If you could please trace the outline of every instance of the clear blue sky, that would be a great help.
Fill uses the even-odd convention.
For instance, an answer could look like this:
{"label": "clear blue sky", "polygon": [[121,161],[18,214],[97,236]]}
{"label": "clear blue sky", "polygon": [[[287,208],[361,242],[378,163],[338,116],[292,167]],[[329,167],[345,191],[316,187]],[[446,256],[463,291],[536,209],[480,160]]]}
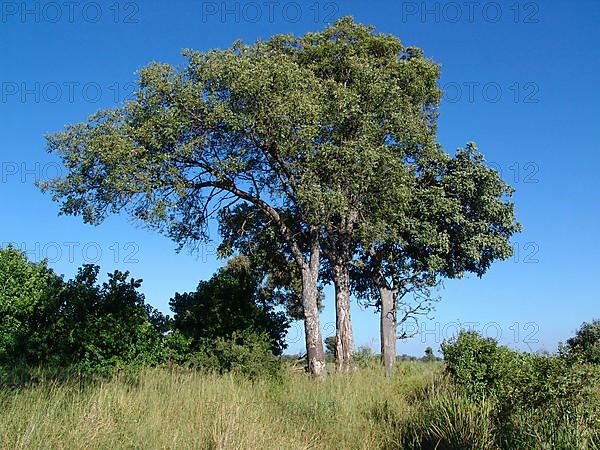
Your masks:
{"label": "clear blue sky", "polygon": [[[34,179],[51,177],[61,170],[55,158],[45,153],[43,134],[60,130],[66,124],[83,120],[97,109],[116,106],[131,93],[136,70],[152,60],[181,64],[181,49],[227,47],[238,37],[248,42],[277,33],[316,31],[340,16],[353,15],[358,21],[375,25],[379,31],[398,35],[406,45],[422,47],[427,55],[442,65],[441,85],[447,90],[440,117],[439,140],[449,152],[473,139],[487,158],[515,188],[516,211],[525,231],[513,240],[519,257],[495,264],[483,279],[471,278],[446,283],[434,320],[422,323],[427,332],[398,345],[398,351],[419,355],[428,344],[437,349],[441,340],[454,332],[459,321],[516,347],[554,350],[558,341],[566,339],[583,321],[599,317],[597,289],[600,217],[598,180],[600,129],[600,2],[596,0],[520,2],[323,1],[275,2],[196,1],[90,2],[2,2],[0,15],[0,200],[1,204],[0,241],[23,245],[33,260],[48,257],[56,271],[70,277],[82,263],[99,263],[105,273],[119,267],[144,280],[143,290],[148,302],[166,312],[173,292],[194,289],[200,279],[207,279],[222,262],[215,259],[213,243],[203,247],[200,255],[178,254],[168,239],[133,225],[124,217],[113,217],[97,228],[82,224],[81,218],[57,216],[58,206],[33,186]],[[378,322],[375,313],[355,305],[352,312],[357,343],[378,347]],[[335,324],[330,289],[322,319],[325,335],[333,334]],[[290,329],[290,353],[303,350],[299,324]]]}

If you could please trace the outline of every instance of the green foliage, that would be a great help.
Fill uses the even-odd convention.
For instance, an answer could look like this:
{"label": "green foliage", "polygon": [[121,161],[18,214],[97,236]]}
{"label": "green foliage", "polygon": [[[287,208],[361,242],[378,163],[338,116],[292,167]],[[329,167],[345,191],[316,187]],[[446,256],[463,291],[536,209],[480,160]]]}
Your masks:
{"label": "green foliage", "polygon": [[352,356],[352,363],[361,368],[371,368],[379,366],[379,356],[375,355],[372,350],[369,346],[360,346],[356,352]]}
{"label": "green foliage", "polygon": [[160,363],[164,359],[163,332],[165,325],[160,314],[144,302],[144,296],[137,291],[141,286],[142,280],[128,279],[130,273],[117,271],[108,275],[108,280],[100,285],[97,280],[99,271],[97,266],[86,265],[80,269],[76,277],[67,283],[63,292],[60,307],[56,314],[57,321],[54,326],[57,338],[55,363],[62,366],[70,366],[85,371],[108,371],[115,367],[137,364],[148,365]]}
{"label": "green foliage", "polygon": [[[60,202],[63,213],[82,215],[86,222],[99,223],[109,214],[127,208],[135,218],[162,231],[180,243],[193,243],[206,237],[208,219],[233,197],[252,204],[268,214],[280,231],[281,218],[294,217],[294,231],[302,231],[305,224],[337,224],[361,195],[368,203],[381,190],[396,186],[389,181],[402,177],[403,171],[396,171],[405,155],[415,158],[422,148],[432,149],[432,131],[441,92],[437,86],[438,66],[423,56],[422,50],[404,47],[396,36],[376,34],[372,28],[345,17],[321,32],[297,37],[281,34],[248,46],[238,41],[227,50],[183,51],[188,63],[180,70],[166,64],[153,63],[139,71],[139,91],[124,107],[96,113],[87,122],[67,126],[64,131],[48,136],[49,150],[59,154],[68,170],[66,176],[41,184]],[[371,182],[376,189],[365,189]]]}
{"label": "green foliage", "polygon": [[431,347],[427,347],[425,350],[425,354],[422,360],[425,361],[431,362],[432,361],[436,361],[437,359],[435,356]]}
{"label": "green foliage", "polygon": [[600,404],[597,398],[595,402],[589,402],[570,410],[559,407],[552,407],[545,409],[525,409],[519,411],[509,418],[498,438],[499,447],[506,449],[524,449],[537,448],[560,449],[600,449],[600,430],[598,416]]}
{"label": "green foliage", "polygon": [[327,336],[324,341],[326,350],[328,354],[335,356],[336,342],[336,337],[334,336]]}
{"label": "green foliage", "polygon": [[230,339],[237,332],[252,332],[268,336],[272,353],[279,356],[285,348],[285,336],[289,323],[284,313],[275,311],[271,298],[262,288],[260,275],[251,266],[247,258],[240,256],[229,261],[227,265],[213,276],[210,280],[201,282],[195,292],[175,295],[169,302],[174,315],[172,325],[177,334],[168,340],[180,354],[187,344],[189,353],[201,350],[206,342],[212,342],[218,339]]}
{"label": "green foliage", "polygon": [[568,351],[572,353],[577,353],[582,354],[586,361],[595,364],[600,364],[600,320],[594,320],[589,323],[583,323],[579,330],[576,332],[575,336],[567,340]]}
{"label": "green foliage", "polygon": [[255,379],[262,377],[267,378],[280,376],[281,362],[273,356],[272,349],[272,341],[266,333],[257,333],[249,330],[233,332],[230,337],[219,337],[213,342],[206,341],[199,351],[193,354],[189,360],[192,365],[209,371],[237,373]]}
{"label": "green foliage", "polygon": [[490,338],[482,338],[476,331],[461,331],[455,339],[441,345],[447,372],[475,398],[483,398],[489,396],[493,391],[497,384],[501,382],[501,374],[499,370],[503,368],[499,363],[501,358],[496,341]]}
{"label": "green foliage", "polygon": [[470,397],[477,400],[489,398],[497,402],[501,412],[506,413],[518,408],[545,408],[556,405],[572,409],[584,402],[589,391],[590,380],[598,380],[597,371],[592,370],[589,366],[583,365],[577,359],[565,354],[553,355],[544,355],[516,352],[498,344],[494,339],[482,337],[475,331],[461,331],[455,339],[445,342],[442,346],[447,372],[455,383]]}
{"label": "green foliage", "polygon": [[285,348],[284,336],[289,323],[284,314],[274,310],[269,298],[261,289],[260,280],[243,257],[233,259],[209,281],[201,283],[197,292],[178,295],[170,302],[176,317],[172,321],[144,302],[144,297],[139,291],[141,280],[129,279],[129,273],[114,271],[102,285],[98,281],[99,268],[90,264],[80,268],[75,278],[65,282],[43,264],[30,263],[22,252],[10,248],[0,251],[0,318],[0,363],[3,381],[12,383],[37,378],[38,367],[43,367],[60,378],[60,372],[106,375],[114,370],[163,364],[167,360],[211,370],[240,372],[252,376],[275,373],[279,367],[273,356]]}
{"label": "green foliage", "polygon": [[45,327],[46,321],[53,317],[54,310],[61,287],[62,280],[49,269],[45,262],[37,264],[28,261],[24,253],[11,247],[0,249],[0,364],[15,364],[21,361],[40,361],[46,358],[49,350],[48,343],[52,333]]}
{"label": "green foliage", "polygon": [[[519,229],[509,197],[512,191],[493,170],[487,168],[472,142],[451,158],[436,141],[436,124],[441,93],[438,86],[439,66],[425,57],[420,49],[404,46],[396,36],[382,34],[345,16],[320,32],[300,36],[280,35],[248,45],[238,41],[226,50],[184,51],[187,63],[181,68],[155,62],[140,70],[136,97],[122,107],[96,113],[87,120],[47,137],[49,151],[57,153],[67,168],[66,175],[41,184],[61,205],[61,213],[81,215],[85,222],[99,224],[110,214],[125,210],[145,225],[163,232],[180,245],[196,245],[207,237],[209,219],[219,217],[225,237],[246,232],[246,220],[227,221],[230,212],[244,219],[248,210],[262,215],[249,225],[251,236],[261,235],[251,249],[259,250],[261,265],[267,261],[263,254],[278,253],[279,270],[264,264],[274,290],[286,297],[293,310],[311,315],[306,340],[321,343],[317,331],[313,291],[317,286],[318,259],[322,249],[326,265],[335,266],[339,280],[346,280],[353,256],[374,248],[377,261],[365,261],[364,280],[374,272],[387,279],[409,279],[427,288],[437,285],[437,276],[460,277],[464,272],[484,273],[492,261],[510,256],[509,237]],[[222,249],[225,253],[249,251],[234,239]],[[298,293],[307,304],[298,309]],[[321,358],[313,343],[307,347]],[[399,292],[408,286],[389,286]],[[315,264],[307,265],[307,254]]]}
{"label": "green foliage", "polygon": [[39,265],[28,262],[23,254],[12,249],[0,251],[0,284],[5,287],[0,298],[2,311],[0,364],[16,366],[20,365],[33,366],[42,365],[86,372],[105,372],[113,367],[135,364],[156,364],[163,359],[163,345],[164,317],[144,303],[144,296],[138,292],[142,280],[127,279],[129,274],[116,271],[108,276],[108,281],[99,286],[97,280],[99,267],[90,265],[82,267],[74,279],[66,282],[52,273],[43,263]]}
{"label": "green foliage", "polygon": [[[219,229],[222,239],[218,251],[221,256],[228,257],[238,252],[249,260],[254,270],[265,278],[261,288],[274,304],[284,306],[287,316],[294,320],[301,320],[305,317],[302,301],[302,280],[301,273],[295,261],[288,245],[278,239],[278,231],[272,228],[272,219],[259,209],[246,204],[228,208],[224,208],[219,215]],[[318,309],[322,311],[324,296],[322,286],[318,285]],[[307,243],[302,241],[305,237],[302,232],[296,234],[301,243],[301,247],[305,247]],[[290,227],[294,226],[292,217],[286,217]]]}

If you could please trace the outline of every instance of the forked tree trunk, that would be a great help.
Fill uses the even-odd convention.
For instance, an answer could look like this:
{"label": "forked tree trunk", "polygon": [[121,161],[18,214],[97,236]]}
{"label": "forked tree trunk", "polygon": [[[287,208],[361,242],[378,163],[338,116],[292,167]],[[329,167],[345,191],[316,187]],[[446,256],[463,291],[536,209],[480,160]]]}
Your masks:
{"label": "forked tree trunk", "polygon": [[397,322],[396,315],[395,292],[386,287],[379,287],[381,303],[380,329],[381,339],[381,353],[386,377],[391,377],[393,373],[394,365],[396,357],[396,332]]}
{"label": "forked tree trunk", "polygon": [[350,312],[350,297],[349,274],[348,266],[345,264],[334,264],[333,271],[333,276],[335,289],[336,311],[336,370],[342,372],[348,371],[351,366],[351,360],[354,350],[353,334],[352,330]]}

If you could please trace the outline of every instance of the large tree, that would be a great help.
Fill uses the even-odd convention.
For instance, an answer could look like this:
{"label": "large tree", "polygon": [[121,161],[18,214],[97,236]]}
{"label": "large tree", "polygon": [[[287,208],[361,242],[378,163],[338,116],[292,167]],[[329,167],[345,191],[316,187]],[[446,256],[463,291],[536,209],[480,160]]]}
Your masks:
{"label": "large tree", "polygon": [[460,278],[469,272],[481,277],[494,261],[508,258],[513,253],[509,238],[521,228],[516,221],[510,197],[513,191],[500,177],[496,171],[485,166],[483,157],[472,142],[463,149],[459,149],[453,158],[439,149],[436,157],[409,165],[413,175],[409,184],[411,194],[403,207],[399,208],[394,199],[382,193],[378,207],[372,213],[370,226],[379,229],[379,238],[376,242],[366,241],[354,285],[359,296],[374,299],[380,311],[381,341],[382,356],[387,376],[392,374],[398,325],[410,319],[417,320],[419,316],[431,312],[434,290],[442,278]]}
{"label": "large tree", "polygon": [[181,71],[165,64],[154,63],[140,71],[140,87],[134,99],[121,108],[96,113],[85,123],[67,126],[66,130],[48,137],[50,150],[59,154],[68,170],[66,176],[41,185],[62,203],[61,212],[82,215],[86,222],[98,224],[108,215],[126,209],[142,223],[160,230],[182,245],[194,245],[207,238],[207,223],[221,208],[236,203],[246,203],[262,211],[296,265],[300,275],[307,350],[310,372],[321,377],[325,375],[324,355],[318,317],[318,282],[322,247],[325,243],[336,293],[338,368],[346,368],[352,351],[348,272],[354,250],[351,238],[356,225],[364,215],[364,207],[371,202],[372,183],[385,185],[392,159],[418,155],[431,142],[439,91],[436,84],[439,69],[418,50],[404,47],[396,37],[378,34],[346,17],[319,33],[309,33],[299,38],[279,35],[249,46],[237,41],[230,49],[205,52],[185,51],[189,63]]}
{"label": "large tree", "polygon": [[336,322],[336,366],[338,370],[348,370],[354,346],[350,316],[350,271],[356,250],[356,233],[360,228],[362,236],[374,239],[376,235],[368,233],[369,216],[379,203],[379,196],[382,190],[400,207],[408,193],[405,178],[409,174],[402,162],[408,159],[418,159],[426,157],[434,141],[436,110],[440,97],[437,81],[439,74],[438,66],[424,57],[422,50],[403,46],[398,37],[374,33],[373,27],[356,25],[349,19],[342,19],[336,25],[318,34],[309,34],[302,40],[301,61],[308,61],[312,70],[322,79],[325,90],[324,105],[326,120],[320,138],[326,163],[318,167],[318,186],[328,194],[323,222],[323,253],[326,265],[325,273],[335,286]]}
{"label": "large tree", "polygon": [[[321,100],[323,115],[318,141],[322,164],[314,166],[312,189],[321,207],[314,219],[322,224],[321,247],[325,265],[323,272],[327,280],[332,282],[335,288],[336,322],[336,365],[339,371],[349,367],[353,346],[352,330],[350,316],[350,281],[349,273],[357,246],[355,235],[358,228],[364,236],[371,211],[378,206],[380,191],[385,190],[387,195],[400,205],[408,192],[404,178],[409,175],[403,162],[407,159],[415,160],[427,157],[435,136],[436,108],[441,94],[436,84],[439,73],[438,66],[426,59],[419,49],[404,47],[397,37],[374,33],[374,28],[355,24],[351,19],[343,19],[321,33],[310,33],[296,41],[297,48],[292,54],[297,63],[309,67],[322,84],[324,94]],[[240,232],[249,232],[250,226]]]}

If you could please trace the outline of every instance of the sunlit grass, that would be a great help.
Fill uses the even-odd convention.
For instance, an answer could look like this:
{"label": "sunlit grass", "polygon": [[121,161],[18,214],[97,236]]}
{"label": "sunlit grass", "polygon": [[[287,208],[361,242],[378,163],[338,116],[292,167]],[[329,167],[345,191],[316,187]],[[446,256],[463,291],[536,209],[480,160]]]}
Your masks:
{"label": "sunlit grass", "polygon": [[[410,448],[495,448],[492,404],[473,404],[455,390],[441,377],[441,363],[401,362],[392,380],[385,379],[379,367],[364,367],[344,375],[332,374],[323,382],[314,381],[302,372],[287,370],[281,379],[250,380],[232,375],[208,374],[189,370],[149,369],[133,375],[120,374],[107,381],[81,384],[75,380],[61,383],[46,381],[27,387],[0,390],[0,447],[14,449],[256,449],[387,449]],[[579,441],[590,444],[589,430],[570,428],[560,433],[577,447]],[[520,427],[539,434],[552,425],[541,422],[535,426],[523,422]],[[532,443],[542,443],[545,437],[522,435]],[[578,439],[575,433],[589,433],[585,440]],[[516,421],[534,420],[528,416],[521,416]]]}
{"label": "sunlit grass", "polygon": [[280,381],[264,380],[252,381],[231,375],[215,375],[183,370],[149,369],[136,376],[117,376],[110,380],[81,386],[75,381],[60,385],[49,382],[30,387],[0,392],[0,443],[3,448],[245,448],[299,449],[310,448],[377,448],[378,426],[370,416],[373,404],[390,399],[398,409],[405,408],[404,399],[396,393],[406,384],[410,384],[434,370],[432,365],[402,365],[393,381],[386,380],[378,368],[364,368],[347,375],[332,375],[324,382],[313,381],[303,373],[289,371]]}

